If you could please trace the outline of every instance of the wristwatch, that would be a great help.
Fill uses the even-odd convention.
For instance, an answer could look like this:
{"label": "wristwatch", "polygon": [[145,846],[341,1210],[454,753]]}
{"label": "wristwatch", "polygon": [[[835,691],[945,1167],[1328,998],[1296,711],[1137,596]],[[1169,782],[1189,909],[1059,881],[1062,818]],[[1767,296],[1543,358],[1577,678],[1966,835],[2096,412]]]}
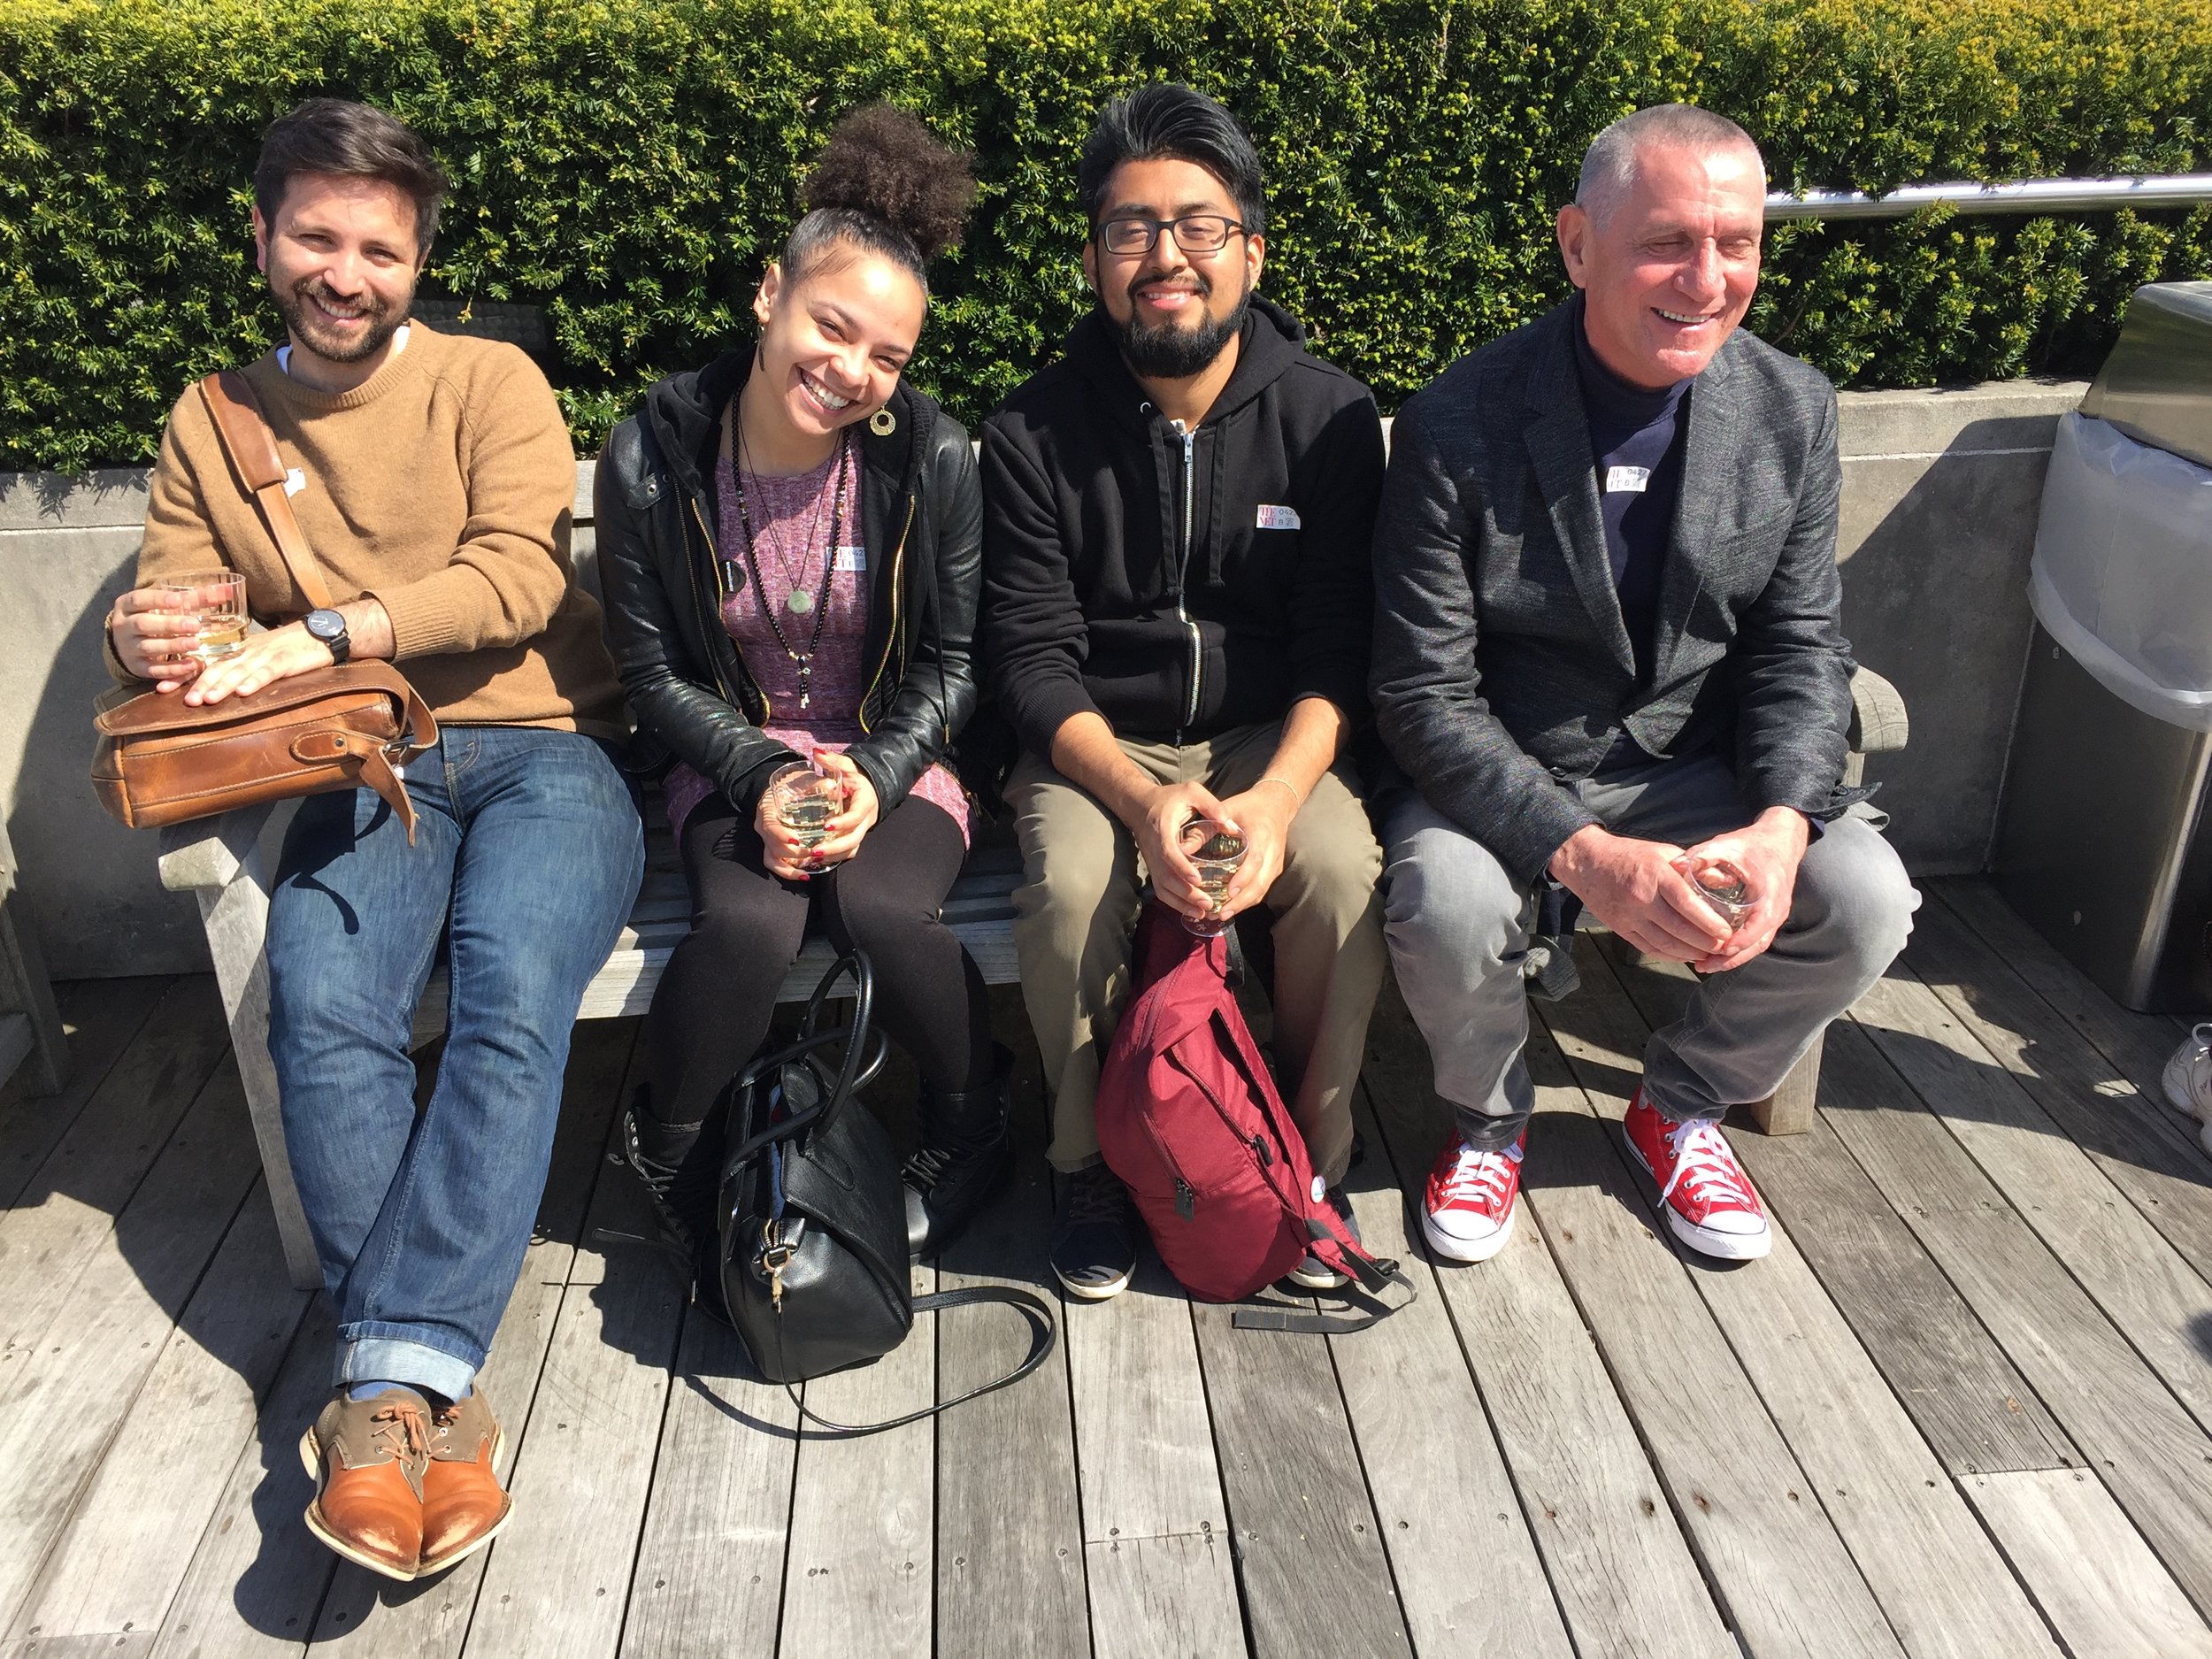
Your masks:
{"label": "wristwatch", "polygon": [[342,665],[349,659],[350,640],[345,618],[338,610],[319,608],[308,611],[303,619],[305,628],[311,637],[324,643],[330,649],[334,665]]}

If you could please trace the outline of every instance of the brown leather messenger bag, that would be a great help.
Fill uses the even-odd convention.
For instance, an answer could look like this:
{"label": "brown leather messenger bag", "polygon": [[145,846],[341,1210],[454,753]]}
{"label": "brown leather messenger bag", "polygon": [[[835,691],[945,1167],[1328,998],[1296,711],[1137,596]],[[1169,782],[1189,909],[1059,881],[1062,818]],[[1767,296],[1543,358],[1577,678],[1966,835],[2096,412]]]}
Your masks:
{"label": "brown leather messenger bag", "polygon": [[[437,726],[427,707],[404,677],[388,662],[365,660],[309,672],[210,706],[189,706],[181,695],[119,687],[98,699],[92,780],[104,808],[127,826],[160,826],[276,800],[361,787],[372,788],[392,808],[414,841],[416,813],[396,765],[438,742]],[[286,470],[257,399],[242,374],[226,371],[204,378],[198,386],[241,486],[252,496],[296,585],[313,608],[332,607],[332,594],[299,526],[285,488]]]}

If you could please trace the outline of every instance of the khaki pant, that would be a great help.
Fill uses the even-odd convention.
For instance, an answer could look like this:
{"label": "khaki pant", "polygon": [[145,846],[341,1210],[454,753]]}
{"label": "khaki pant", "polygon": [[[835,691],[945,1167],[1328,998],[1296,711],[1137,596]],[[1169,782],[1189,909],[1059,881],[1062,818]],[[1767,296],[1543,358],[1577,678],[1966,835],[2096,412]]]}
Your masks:
{"label": "khaki pant", "polygon": [[[1094,1112],[1100,1069],[1129,989],[1131,935],[1140,910],[1141,863],[1133,835],[1087,792],[1031,754],[1018,761],[1003,794],[1013,810],[1025,867],[1013,930],[1025,1002],[1054,1101],[1050,1164],[1068,1172],[1098,1162]],[[1279,1083],[1317,1171],[1333,1186],[1341,1179],[1350,1155],[1352,1096],[1361,1067],[1368,1024],[1386,962],[1379,897],[1381,851],[1346,770],[1326,772],[1290,825],[1282,872],[1263,901],[1274,916],[1274,1054]],[[1224,798],[1255,786],[1276,751],[1281,724],[1271,722],[1183,746],[1118,739],[1124,754],[1158,782],[1198,780]]]}

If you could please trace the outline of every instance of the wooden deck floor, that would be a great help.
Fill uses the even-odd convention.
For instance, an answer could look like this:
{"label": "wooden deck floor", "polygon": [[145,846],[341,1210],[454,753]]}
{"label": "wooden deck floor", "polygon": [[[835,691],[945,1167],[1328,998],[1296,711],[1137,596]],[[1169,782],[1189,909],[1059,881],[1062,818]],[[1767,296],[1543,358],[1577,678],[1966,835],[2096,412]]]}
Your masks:
{"label": "wooden deck floor", "polygon": [[[1932,882],[1909,956],[1829,1040],[1819,1127],[1789,1141],[1735,1136],[1779,1224],[1772,1258],[1736,1271],[1684,1259],[1659,1233],[1616,1129],[1645,1033],[1685,988],[1586,941],[1584,991],[1544,1016],[1531,1053],[1540,1095],[1523,1225],[1496,1262],[1434,1271],[1412,1253],[1418,1302],[1371,1330],[1342,1339],[1244,1333],[1152,1271],[1115,1303],[1064,1310],[1063,1342],[1041,1375],[936,1421],[853,1443],[797,1435],[782,1393],[747,1379],[733,1339],[687,1310],[659,1257],[592,1240],[640,1220],[602,1149],[638,1042],[632,1020],[580,1026],[553,1179],[486,1384],[506,1418],[518,1518],[493,1548],[439,1579],[398,1587],[334,1563],[298,1524],[309,1490],[294,1445],[326,1388],[328,1315],[288,1285],[210,980],[85,982],[65,989],[77,1077],[65,1096],[0,1105],[0,1655],[563,1656],[1258,1655],[2005,1659],[2212,1654],[2212,1163],[2156,1082],[2181,1025],[2120,1011],[2063,964],[1978,882]],[[1405,1255],[1404,1209],[1440,1135],[1418,1037],[1386,995],[1360,1103],[1366,1151],[1349,1184],[1370,1244]],[[831,1416],[887,1415],[969,1385],[1019,1348],[1018,1320],[970,1308],[872,1368],[812,1384],[809,1402]],[[1048,1220],[1033,1057],[1017,1074],[1024,1179],[925,1283],[1041,1282]]]}

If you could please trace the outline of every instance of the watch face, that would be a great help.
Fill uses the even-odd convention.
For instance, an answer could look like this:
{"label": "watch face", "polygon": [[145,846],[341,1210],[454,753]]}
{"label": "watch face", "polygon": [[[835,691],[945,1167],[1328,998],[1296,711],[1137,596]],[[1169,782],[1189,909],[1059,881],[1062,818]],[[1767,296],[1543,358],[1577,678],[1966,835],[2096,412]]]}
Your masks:
{"label": "watch face", "polygon": [[342,616],[333,611],[318,610],[309,612],[304,619],[307,630],[317,639],[327,642],[342,636],[347,631]]}

